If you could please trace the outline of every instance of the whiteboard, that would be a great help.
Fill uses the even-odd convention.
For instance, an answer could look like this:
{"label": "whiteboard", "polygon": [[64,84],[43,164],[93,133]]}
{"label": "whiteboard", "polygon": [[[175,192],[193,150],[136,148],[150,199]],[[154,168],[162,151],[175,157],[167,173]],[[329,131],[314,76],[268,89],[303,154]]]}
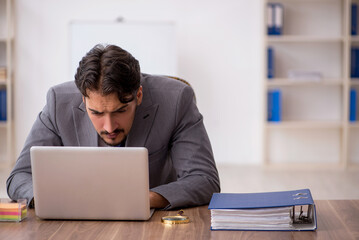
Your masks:
{"label": "whiteboard", "polygon": [[129,52],[139,61],[142,73],[177,76],[177,61],[175,35],[175,27],[174,23],[166,22],[123,22],[72,22],[70,25],[70,52],[71,60],[70,75],[72,79],[76,72],[79,62],[85,54],[97,44],[114,44],[124,49]]}

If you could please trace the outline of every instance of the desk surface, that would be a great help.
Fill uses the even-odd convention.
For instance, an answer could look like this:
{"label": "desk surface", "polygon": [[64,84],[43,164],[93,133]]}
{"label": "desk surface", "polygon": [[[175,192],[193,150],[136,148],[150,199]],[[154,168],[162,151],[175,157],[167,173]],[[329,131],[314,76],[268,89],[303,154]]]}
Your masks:
{"label": "desk surface", "polygon": [[161,216],[175,215],[178,211],[156,211],[149,221],[142,221],[136,222],[132,221],[67,221],[41,220],[35,216],[34,210],[28,211],[28,218],[22,222],[16,223],[0,222],[0,240],[15,239],[59,239],[63,240],[70,239],[176,239],[359,239],[359,200],[319,200],[314,202],[316,203],[318,223],[318,229],[314,232],[272,232],[250,231],[210,231],[210,212],[206,206],[184,209],[185,214],[189,216],[191,220],[189,224],[171,225],[166,225],[161,223]]}

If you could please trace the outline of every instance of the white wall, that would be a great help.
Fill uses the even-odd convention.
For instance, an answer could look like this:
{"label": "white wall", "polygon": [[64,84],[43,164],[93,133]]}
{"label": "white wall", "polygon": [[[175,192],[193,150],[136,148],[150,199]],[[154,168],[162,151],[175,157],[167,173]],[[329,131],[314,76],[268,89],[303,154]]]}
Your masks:
{"label": "white wall", "polygon": [[115,0],[15,0],[16,22],[15,59],[16,68],[15,72],[14,99],[15,103],[16,155],[20,152],[26,137],[37,115],[45,103],[46,92],[50,86],[73,79],[68,79],[70,68],[69,22],[73,20],[113,20],[120,16],[128,20],[173,21],[177,24],[178,75],[191,83],[196,93],[199,108],[204,116],[205,122],[218,163],[259,163],[261,159],[262,142],[261,133],[263,115],[262,106],[263,99],[262,90],[263,63],[262,46],[262,0],[256,0]]}

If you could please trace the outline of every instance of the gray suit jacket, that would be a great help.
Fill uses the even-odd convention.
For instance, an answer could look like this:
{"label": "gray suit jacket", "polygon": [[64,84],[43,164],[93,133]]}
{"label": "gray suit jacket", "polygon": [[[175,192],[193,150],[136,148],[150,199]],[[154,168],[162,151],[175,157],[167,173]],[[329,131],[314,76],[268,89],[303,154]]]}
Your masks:
{"label": "gray suit jacket", "polygon": [[[166,208],[173,208],[199,205],[208,203],[213,193],[220,192],[219,179],[212,152],[210,142],[203,124],[203,119],[195,104],[193,90],[188,86],[178,81],[163,77],[142,74],[141,82],[143,89],[143,103],[137,108],[134,121],[126,142],[127,147],[147,147],[149,155],[150,189],[165,197],[171,204]],[[47,103],[42,112],[38,115],[14,168],[7,180],[7,187],[8,195],[13,199],[26,198],[29,202],[33,197],[30,155],[30,146],[98,146],[98,135],[88,116],[83,103],[81,94],[73,82],[67,82],[51,88],[47,95]]]}

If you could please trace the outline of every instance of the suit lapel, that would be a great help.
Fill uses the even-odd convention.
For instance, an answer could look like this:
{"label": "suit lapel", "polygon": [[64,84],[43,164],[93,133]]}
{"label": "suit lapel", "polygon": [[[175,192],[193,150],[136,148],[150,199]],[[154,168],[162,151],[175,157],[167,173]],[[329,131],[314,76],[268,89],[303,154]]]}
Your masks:
{"label": "suit lapel", "polygon": [[145,146],[148,136],[152,127],[152,125],[156,115],[158,107],[158,103],[150,106],[146,107],[139,106],[136,112],[135,118],[130,132],[128,136],[127,137],[126,143],[126,147],[141,147]]}
{"label": "suit lapel", "polygon": [[133,124],[129,134],[126,141],[126,147],[141,147],[145,146],[147,140],[155,118],[159,105],[157,104],[153,104],[152,101],[151,94],[146,85],[145,77],[142,75],[141,83],[143,90],[143,97],[141,105],[137,107],[135,116]]}
{"label": "suit lapel", "polygon": [[98,135],[92,123],[87,114],[84,103],[81,103],[79,107],[73,107],[73,112],[75,128],[77,137],[78,145],[81,146],[98,146]]}

